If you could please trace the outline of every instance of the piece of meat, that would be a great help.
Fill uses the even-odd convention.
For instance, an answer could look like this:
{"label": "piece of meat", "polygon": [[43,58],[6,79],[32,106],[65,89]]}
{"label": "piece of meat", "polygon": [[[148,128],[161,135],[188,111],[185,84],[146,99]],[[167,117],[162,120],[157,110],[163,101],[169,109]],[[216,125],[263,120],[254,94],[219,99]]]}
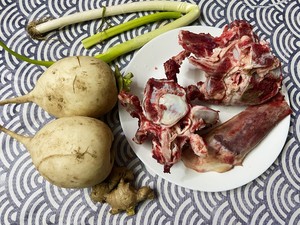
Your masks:
{"label": "piece of meat", "polygon": [[264,138],[278,123],[292,112],[289,106],[280,93],[269,101],[263,104],[254,106],[250,106],[229,120],[213,129],[207,134],[203,136],[208,153],[205,157],[200,157],[196,155],[189,149],[183,152],[182,158],[185,165],[190,168],[200,172],[212,171],[223,172],[227,171],[236,165],[241,165],[246,155],[256,147]]}
{"label": "piece of meat", "polygon": [[177,75],[180,71],[180,67],[182,63],[185,59],[186,58],[191,54],[191,52],[184,50],[178,54],[165,62],[163,65],[164,66],[165,74],[167,79],[172,80],[176,82],[177,82]]}
{"label": "piece of meat", "polygon": [[152,155],[158,162],[164,166],[164,172],[169,173],[172,166],[181,159],[181,152],[185,145],[190,145],[196,155],[202,156],[208,154],[205,148],[205,144],[201,136],[196,134],[197,131],[213,125],[217,123],[219,119],[219,115],[217,111],[211,109],[205,106],[192,106],[185,97],[185,90],[175,82],[171,80],[150,78],[145,86],[143,102],[141,103],[137,96],[131,94],[123,91],[119,93],[119,98],[120,102],[130,114],[133,118],[138,118],[138,128],[133,139],[136,144],[141,144],[148,140],[152,141]]}
{"label": "piece of meat", "polygon": [[192,100],[197,99],[215,104],[236,105],[254,105],[263,103],[275,96],[280,90],[282,83],[281,63],[278,58],[273,55],[268,43],[264,41],[260,41],[254,32],[252,26],[244,20],[237,20],[225,26],[222,34],[218,37],[213,37],[209,34],[200,33],[198,34],[183,30],[179,34],[179,44],[185,49],[177,55],[165,62],[164,67],[166,72],[166,76],[170,79],[177,80],[177,75],[180,71],[180,67],[184,58],[188,58],[188,61],[196,67],[205,72],[206,78],[205,82],[201,81],[186,88],[188,99]]}
{"label": "piece of meat", "polygon": [[197,57],[208,57],[212,56],[215,48],[218,47],[218,43],[216,42],[214,37],[209,34],[202,33],[196,34],[192,32],[184,30],[181,30],[178,37],[179,39],[179,43],[183,48],[186,51],[192,53]]}

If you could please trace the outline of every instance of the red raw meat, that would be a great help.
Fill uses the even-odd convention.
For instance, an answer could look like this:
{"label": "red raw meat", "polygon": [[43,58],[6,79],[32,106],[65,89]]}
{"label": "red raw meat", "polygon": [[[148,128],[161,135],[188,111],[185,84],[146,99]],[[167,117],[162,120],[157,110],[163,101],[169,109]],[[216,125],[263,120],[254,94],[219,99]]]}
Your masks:
{"label": "red raw meat", "polygon": [[[167,79],[158,79],[150,78],[145,86],[142,104],[137,96],[124,92],[119,93],[119,100],[132,117],[138,118],[138,128],[133,139],[137,144],[141,144],[148,140],[152,141],[152,153],[157,162],[164,166],[164,172],[169,173],[172,166],[182,158],[186,166],[199,172],[212,171],[224,172],[236,165],[240,165],[246,156],[280,121],[291,113],[290,108],[279,91],[281,87],[282,78],[280,61],[272,54],[269,45],[265,42],[258,39],[249,23],[237,20],[226,26],[219,37],[213,37],[209,34],[197,34],[187,31],[181,31],[179,35],[179,44],[184,48],[181,52],[164,63],[165,74]],[[237,105],[249,105],[247,109],[223,124],[213,129],[207,134],[200,136],[198,131],[206,127],[210,127],[218,122],[219,118],[218,112],[205,106],[190,104],[195,99],[216,104]],[[181,65],[185,59],[206,73],[206,78],[204,82],[200,81],[196,84],[183,87],[177,83],[177,75],[180,71]]]}
{"label": "red raw meat", "polygon": [[188,58],[189,62],[206,73],[206,79],[204,82],[200,81],[196,84],[187,87],[187,97],[191,100],[198,98],[199,100],[210,102],[215,104],[236,105],[254,105],[262,103],[274,97],[280,90],[282,83],[281,63],[272,53],[270,47],[267,42],[259,40],[256,34],[254,33],[251,25],[245,21],[241,20],[236,20],[225,27],[222,34],[218,37],[213,37],[209,34],[202,33],[198,34],[182,30],[179,34],[179,43],[184,50],[164,63],[165,72],[168,79],[177,80],[177,75],[180,71],[180,67],[184,59]]}
{"label": "red raw meat", "polygon": [[[209,127],[218,122],[219,117],[218,112],[207,107],[203,106],[192,106],[187,100],[185,90],[175,82],[171,80],[150,78],[147,83],[144,90],[144,97],[142,105],[137,96],[131,94],[123,91],[119,95],[120,102],[130,114],[133,117],[138,118],[138,129],[133,140],[136,144],[141,144],[148,140],[152,140],[152,153],[157,162],[164,165],[164,172],[169,173],[172,166],[181,159],[181,153],[184,146],[189,145],[196,155],[207,155],[205,144],[201,136],[195,133],[195,132],[204,128]],[[174,102],[172,98],[176,100]]]}
{"label": "red raw meat", "polygon": [[214,128],[207,134],[203,136],[206,144],[207,155],[203,157],[196,156],[192,151],[188,149],[183,152],[182,158],[185,166],[200,172],[212,171],[223,172],[230,170],[234,165],[241,165],[246,155],[258,145],[264,138],[278,123],[292,112],[289,106],[280,93],[278,95],[267,102],[263,104],[249,107],[226,122]]}

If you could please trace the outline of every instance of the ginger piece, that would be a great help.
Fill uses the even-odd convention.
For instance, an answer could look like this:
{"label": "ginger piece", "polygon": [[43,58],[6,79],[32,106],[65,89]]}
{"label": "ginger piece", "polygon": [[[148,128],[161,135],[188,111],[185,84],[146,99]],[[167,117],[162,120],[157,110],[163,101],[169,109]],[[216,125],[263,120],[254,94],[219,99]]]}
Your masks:
{"label": "ginger piece", "polygon": [[133,181],[134,177],[133,172],[125,167],[118,167],[114,166],[110,174],[105,180],[105,181],[92,187],[92,191],[90,196],[93,202],[100,202],[104,203],[105,202],[105,198],[104,196],[110,192],[116,187],[117,187],[121,179],[123,179],[128,182],[129,181]]}
{"label": "ginger piece", "polygon": [[92,187],[92,191],[90,195],[92,201],[97,202],[108,203],[112,208],[109,213],[116,214],[125,210],[128,215],[135,215],[135,208],[139,202],[143,201],[147,199],[154,199],[154,193],[152,189],[148,187],[144,186],[137,190],[128,183],[134,180],[134,176],[133,172],[125,167],[116,167],[114,166],[109,176],[105,180],[105,181]]}
{"label": "ginger piece", "polygon": [[139,202],[143,201],[147,199],[153,199],[154,197],[154,193],[152,189],[148,187],[144,186],[137,190],[130,185],[130,183],[125,183],[124,179],[121,179],[119,185],[118,183],[118,187],[109,193],[105,195],[105,200],[112,208],[110,212],[112,214],[116,214],[123,211],[126,211],[127,215],[134,215],[135,213],[135,208]]}

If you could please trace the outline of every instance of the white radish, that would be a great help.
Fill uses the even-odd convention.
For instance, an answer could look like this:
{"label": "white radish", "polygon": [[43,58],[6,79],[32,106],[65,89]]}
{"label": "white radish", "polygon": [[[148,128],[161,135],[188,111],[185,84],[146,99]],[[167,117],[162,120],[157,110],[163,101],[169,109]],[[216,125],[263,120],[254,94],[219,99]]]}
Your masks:
{"label": "white radish", "polygon": [[117,101],[117,94],[118,94],[115,77],[112,70],[109,65],[101,60],[88,56],[74,56],[64,58],[56,62],[47,69],[39,78],[34,89],[26,95],[0,101],[0,105],[11,103],[17,103],[34,102],[50,114],[56,117],[73,116],[78,116],[99,117],[109,112],[113,108]]}
{"label": "white radish", "polygon": [[112,148],[113,136],[112,132],[106,123],[94,118],[79,116],[73,117],[65,117],[54,120],[47,124],[32,137],[28,137],[17,134],[1,126],[0,130],[6,133],[23,144],[29,152],[31,156],[33,164],[42,176],[51,183],[57,186],[65,188],[81,188],[90,187],[102,182],[111,172],[114,161],[115,153]]}

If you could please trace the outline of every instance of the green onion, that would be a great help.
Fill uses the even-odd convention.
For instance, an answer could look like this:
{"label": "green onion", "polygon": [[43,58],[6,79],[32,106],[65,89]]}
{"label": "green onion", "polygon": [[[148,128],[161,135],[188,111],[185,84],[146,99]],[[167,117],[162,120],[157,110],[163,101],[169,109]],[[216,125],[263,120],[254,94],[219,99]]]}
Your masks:
{"label": "green onion", "polygon": [[83,40],[82,39],[82,43],[85,48],[89,48],[94,45],[103,41],[118,34],[134,28],[138,26],[139,26],[160,20],[167,19],[176,19],[180,17],[182,13],[178,12],[158,12],[160,13],[156,13],[137,18],[127,22],[110,28],[98,33],[91,36]]}
{"label": "green onion", "polygon": [[[178,12],[184,15],[169,23],[154,30],[117,45],[109,48],[106,52],[94,56],[108,63],[120,56],[141,47],[156,36],[173,29],[188,25],[197,19],[200,15],[200,11],[197,5],[185,2],[165,1],[143,1],[141,2],[135,2],[112,6],[104,7],[98,9],[90,10],[69,15],[56,19],[51,20],[45,19],[41,19],[37,22],[33,21],[29,23],[30,27],[29,33],[36,32],[38,37],[42,37],[42,35],[56,29],[73,24],[85,21],[123,14],[136,12],[149,11],[161,11]],[[1,46],[11,54],[20,59],[29,63],[46,66],[51,66],[54,62],[52,61],[43,61],[31,59],[15,52],[8,48],[4,43],[0,41]],[[142,16],[137,24],[136,21],[131,22],[131,28],[139,26],[143,21]],[[118,26],[113,31],[113,36],[117,33],[123,32],[124,27]],[[157,16],[153,14],[152,17]]]}
{"label": "green onion", "polygon": [[31,59],[16,52],[7,47],[0,39],[0,46],[5,50],[12,55],[16,57],[16,58],[21,60],[32,64],[44,66],[48,67],[54,63],[53,61],[47,61]]}
{"label": "green onion", "polygon": [[[49,20],[42,23],[37,23],[33,30],[40,34],[72,24],[89,20],[111,16],[128,13],[147,11],[163,11],[180,12],[184,15],[170,23],[146,34],[141,35],[130,40],[110,48],[105,52],[97,55],[94,57],[101,59],[106,62],[110,62],[120,56],[124,54],[139,48],[155,37],[163,33],[176,28],[188,25],[197,19],[200,15],[200,11],[197,5],[185,2],[165,1],[143,1],[141,2],[135,2],[112,6],[105,7],[98,9],[90,10],[69,15],[53,20]],[[115,31],[119,33],[123,31]],[[139,23],[134,25],[139,26]]]}
{"label": "green onion", "polygon": [[[168,24],[150,32],[136,37],[132,39],[117,45],[110,48],[105,52],[94,56],[107,62],[110,62],[120,56],[129,52],[137,49],[141,47],[154,38],[161,34],[176,28],[181,27],[187,25],[192,22],[199,17],[200,12],[198,6],[192,4],[180,2],[155,1],[154,1],[148,2],[149,3],[153,3],[152,6],[155,6],[154,3],[161,6],[159,2],[170,10],[179,11],[186,14],[172,22]],[[139,2],[142,3],[144,2]],[[164,9],[166,8],[161,8]]]}
{"label": "green onion", "polygon": [[[36,32],[40,34],[44,34],[49,32],[69,25],[91,20],[99,19],[100,18],[112,16],[129,13],[148,11],[163,11],[180,12],[189,16],[182,16],[183,19],[181,24],[187,25],[199,17],[200,11],[197,5],[191,3],[171,1],[142,1],[138,2],[127,3],[118,5],[103,7],[98,9],[94,9],[76,13],[68,15],[52,20],[47,20],[39,19],[38,22],[33,21],[28,24],[32,24],[30,32]],[[175,23],[173,28],[177,27]]]}

